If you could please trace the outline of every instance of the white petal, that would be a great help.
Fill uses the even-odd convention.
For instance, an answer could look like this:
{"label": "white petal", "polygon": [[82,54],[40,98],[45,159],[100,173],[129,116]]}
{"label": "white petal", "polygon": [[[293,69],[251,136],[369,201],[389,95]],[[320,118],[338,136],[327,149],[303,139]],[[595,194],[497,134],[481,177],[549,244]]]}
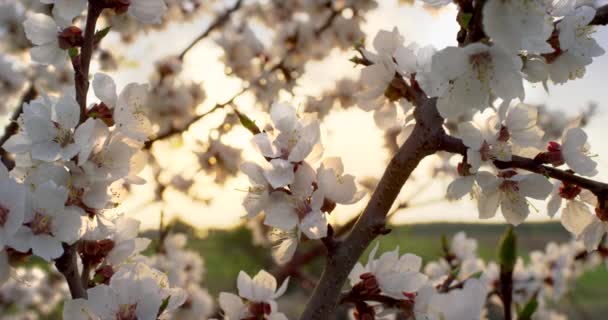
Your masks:
{"label": "white petal", "polygon": [[591,212],[588,207],[584,203],[577,201],[568,201],[565,208],[562,212],[561,221],[563,226],[570,232],[577,236],[581,234],[588,225],[593,222],[593,217]]}
{"label": "white petal", "polygon": [[324,213],[317,211],[312,211],[307,214],[302,220],[300,224],[300,230],[310,239],[319,239],[325,237],[327,234],[327,220]]}
{"label": "white petal", "polygon": [[552,192],[553,186],[548,179],[543,176],[536,174],[530,174],[525,176],[522,180],[518,182],[519,190],[520,194],[524,196],[529,197],[540,200],[544,200]]}
{"label": "white petal", "polygon": [[35,45],[43,45],[57,40],[58,32],[58,27],[53,18],[44,14],[37,13],[29,15],[27,19],[24,23],[24,27],[27,38]]}
{"label": "white petal", "polygon": [[273,188],[278,188],[286,186],[293,182],[295,176],[293,169],[293,165],[288,161],[280,159],[274,159],[270,161],[272,167],[264,171],[264,175]]}
{"label": "white petal", "polygon": [[529,207],[527,202],[524,197],[520,196],[515,197],[506,197],[502,200],[501,205],[501,211],[507,222],[515,226],[521,224],[527,217],[529,213]]}
{"label": "white petal", "polygon": [[295,126],[298,120],[297,118],[296,109],[288,103],[274,103],[271,108],[270,112],[271,118],[275,127],[282,132],[290,132],[295,129]]}
{"label": "white petal", "polygon": [[167,7],[164,0],[132,0],[128,12],[134,16],[139,20],[144,23],[161,23],[161,18],[167,10]]}
{"label": "white petal", "polygon": [[63,248],[59,240],[49,235],[42,235],[32,236],[31,243],[33,254],[38,256],[47,261],[50,261],[59,257],[64,253]]}
{"label": "white petal", "polygon": [[95,95],[105,104],[110,108],[113,108],[116,104],[118,98],[116,89],[116,85],[113,79],[109,76],[103,73],[95,73],[92,83]]}
{"label": "white petal", "polygon": [[592,223],[588,224],[582,232],[579,238],[582,238],[586,248],[588,252],[596,251],[603,236],[606,232],[603,221],[602,223],[599,219],[595,219]]}
{"label": "white petal", "polygon": [[458,177],[453,181],[449,184],[447,191],[447,199],[459,199],[470,192],[471,192],[475,178],[475,176],[468,176],[464,177]]}
{"label": "white petal", "polygon": [[79,124],[80,116],[80,108],[78,104],[74,98],[68,95],[63,95],[53,108],[53,120],[59,124],[61,128],[68,129],[74,129]]}
{"label": "white petal", "polygon": [[267,208],[266,213],[264,224],[270,226],[286,231],[293,229],[297,225],[298,221],[298,216],[289,202],[285,200],[281,201],[271,201],[271,205]]}

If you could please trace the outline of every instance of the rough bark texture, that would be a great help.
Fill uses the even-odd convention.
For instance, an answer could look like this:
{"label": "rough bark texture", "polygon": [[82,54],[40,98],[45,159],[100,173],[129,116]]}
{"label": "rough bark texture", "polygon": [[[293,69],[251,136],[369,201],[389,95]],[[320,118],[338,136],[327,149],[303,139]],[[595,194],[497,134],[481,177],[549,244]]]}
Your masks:
{"label": "rough bark texture", "polygon": [[376,237],[384,232],[387,214],[401,190],[402,187],[421,160],[439,150],[442,138],[445,134],[441,125],[443,120],[437,112],[435,105],[436,100],[417,97],[418,102],[415,115],[417,123],[411,135],[390,162],[364,211],[348,236],[343,241],[338,243],[332,252],[328,255],[322,276],[300,319],[333,319],[342,289],[350,271],[365,250]]}

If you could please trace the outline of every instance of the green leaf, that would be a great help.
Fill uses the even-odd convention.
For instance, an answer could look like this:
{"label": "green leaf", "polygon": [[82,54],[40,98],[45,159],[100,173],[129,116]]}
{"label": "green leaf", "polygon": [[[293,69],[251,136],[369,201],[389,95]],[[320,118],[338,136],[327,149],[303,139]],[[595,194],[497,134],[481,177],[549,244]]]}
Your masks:
{"label": "green leaf", "polygon": [[513,227],[509,226],[503,236],[500,242],[498,255],[498,259],[501,267],[501,271],[512,271],[515,265],[517,259],[516,236],[513,230]]}
{"label": "green leaf", "polygon": [[94,42],[97,43],[101,41],[107,35],[111,29],[111,26],[109,26],[96,32],[94,36]]}
{"label": "green leaf", "polygon": [[72,47],[68,49],[68,53],[70,58],[74,58],[78,56],[79,55],[79,51],[77,47]]}
{"label": "green leaf", "polygon": [[162,303],[160,307],[157,315],[161,315],[166,309],[168,307],[169,301],[171,297],[171,295],[170,294],[167,298],[163,299]]}
{"label": "green leaf", "polygon": [[534,313],[537,310],[538,306],[538,302],[536,296],[533,296],[519,312],[517,318],[519,320],[531,320]]}
{"label": "green leaf", "polygon": [[458,15],[458,21],[460,26],[464,29],[466,29],[468,26],[470,22],[473,15],[472,13],[462,13]]}
{"label": "green leaf", "polygon": [[261,133],[261,131],[257,125],[256,126],[255,122],[245,115],[237,111],[236,113],[242,125],[247,129],[253,134],[255,135]]}

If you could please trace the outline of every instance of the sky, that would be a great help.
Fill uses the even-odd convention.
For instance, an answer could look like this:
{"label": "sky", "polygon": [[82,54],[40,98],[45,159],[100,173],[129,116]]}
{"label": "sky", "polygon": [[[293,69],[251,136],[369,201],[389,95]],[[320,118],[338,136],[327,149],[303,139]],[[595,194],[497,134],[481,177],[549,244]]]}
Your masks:
{"label": "sky", "polygon": [[[166,219],[177,217],[201,228],[227,228],[239,223],[244,212],[240,204],[248,184],[246,177],[242,176],[227,181],[224,187],[217,187],[211,179],[204,180],[200,187],[202,197],[213,197],[209,206],[194,202],[178,194],[168,194],[166,206],[148,204],[152,195],[149,185],[135,189],[136,197],[126,202],[123,207],[125,212],[142,221],[142,228],[154,228],[158,226],[161,210],[165,211]],[[360,178],[368,176],[380,177],[388,159],[381,132],[376,128],[371,114],[356,108],[336,110],[323,122],[323,139],[327,156],[340,156],[343,160],[346,172]],[[543,103],[554,109],[559,109],[573,115],[592,102],[599,103],[599,112],[587,128],[593,153],[597,153],[601,180],[608,181],[608,175],[602,173],[608,166],[608,130],[604,127],[608,120],[608,90],[606,90],[606,75],[608,71],[608,55],[603,55],[588,68],[586,78],[558,86],[550,85],[549,94],[540,87],[528,87],[525,102],[533,104]],[[398,5],[398,0],[380,1],[380,7],[367,16],[363,31],[371,38],[379,30],[397,27],[408,42],[416,42],[421,45],[431,44],[438,48],[456,44],[455,36],[458,29],[455,19],[456,9],[451,6],[433,12],[423,9],[419,2],[412,6]],[[165,31],[140,37],[134,45],[125,50],[112,35],[106,39],[133,65],[115,74],[119,88],[130,82],[146,82],[156,59],[178,52],[210,23],[212,14],[191,22],[172,25]],[[421,164],[417,181],[404,186],[400,199],[413,198],[414,208],[403,210],[393,217],[392,222],[402,224],[437,221],[468,222],[480,222],[475,204],[467,200],[450,203],[442,200],[449,180],[433,181],[429,186],[424,182],[428,168],[428,161]],[[198,45],[185,57],[185,76],[203,82],[208,98],[198,111],[203,112],[218,102],[225,101],[241,88],[239,82],[224,75],[222,64],[217,60],[221,53],[210,38]],[[296,106],[302,102],[300,97],[318,92],[346,75],[357,78],[358,72],[348,60],[355,52],[334,52],[327,60],[309,64],[295,91],[296,98],[288,100]],[[250,133],[238,127],[228,138],[229,142],[244,149],[244,159],[261,161],[249,143]],[[338,208],[331,216],[332,221],[343,222],[362,210],[368,198],[355,205]],[[175,172],[183,171],[194,158],[184,153],[162,160]],[[221,121],[223,115],[221,111],[207,119],[192,134],[206,134],[206,128]],[[595,37],[601,46],[608,49],[608,28],[600,28]],[[548,219],[541,203],[534,203],[539,212],[532,213],[530,220],[543,221]],[[250,112],[251,99],[246,96],[236,101],[243,111]],[[266,115],[253,113],[263,124]],[[502,218],[498,217],[492,222],[503,222]],[[143,177],[151,178],[147,170]]]}

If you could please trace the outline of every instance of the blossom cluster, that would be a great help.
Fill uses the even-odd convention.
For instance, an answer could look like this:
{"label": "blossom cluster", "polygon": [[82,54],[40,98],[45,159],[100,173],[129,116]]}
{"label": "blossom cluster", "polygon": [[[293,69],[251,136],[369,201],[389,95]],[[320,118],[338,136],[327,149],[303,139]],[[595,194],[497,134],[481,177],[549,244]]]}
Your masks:
{"label": "blossom cluster", "polygon": [[[16,122],[18,128],[1,147],[12,155],[14,163],[9,170],[0,164],[0,272],[4,283],[12,274],[19,281],[35,280],[40,271],[20,268],[12,270],[8,260],[15,256],[34,256],[50,262],[56,261],[57,268],[66,268],[61,259],[78,259],[79,265],[73,264],[67,268],[80,268],[69,272],[81,275],[85,295],[65,302],[63,310],[65,319],[155,319],[183,304],[187,296],[185,291],[171,286],[166,275],[144,263],[139,255],[149,244],[150,240],[138,237],[140,221],[123,216],[119,206],[125,192],[124,185],[145,183],[139,175],[145,164],[144,144],[152,132],[152,127],[144,112],[149,98],[148,85],[134,83],[128,84],[119,93],[113,79],[106,74],[98,73],[93,76],[92,88],[98,101],[89,105],[77,99],[69,90],[52,95],[37,87],[38,97],[23,104]],[[87,35],[99,43],[104,33],[84,35],[81,29],[71,23],[85,8],[88,2],[58,0],[53,2],[52,16],[42,13],[27,13],[23,24],[26,37],[35,46],[31,50],[31,59],[41,64],[64,65],[70,57],[77,73],[82,71],[76,62]],[[154,22],[162,15],[164,2],[159,1],[107,1],[102,4],[90,4],[88,18],[95,19],[91,12],[106,9],[121,13],[128,12],[144,22]],[[38,302],[53,307],[61,297],[61,290],[55,290]],[[46,290],[43,284],[33,283],[29,299],[40,299],[35,290]],[[14,291],[14,298],[19,300],[19,293]],[[69,280],[72,295],[76,294]],[[14,286],[7,283],[6,290]]]}
{"label": "blossom cluster", "polygon": [[[481,260],[478,255],[476,240],[468,237],[464,232],[458,232],[450,241],[446,242],[443,255],[438,260],[427,262],[423,269],[423,259],[413,254],[399,254],[399,248],[376,257],[379,243],[370,251],[366,265],[358,262],[348,276],[352,289],[342,295],[341,304],[355,305],[349,312],[356,319],[391,319],[402,316],[418,319],[450,319],[455,320],[486,319],[494,306],[502,309],[500,269],[498,262]],[[545,250],[532,251],[527,262],[521,257],[517,259],[512,273],[513,298],[513,310],[515,314],[533,299],[539,304],[532,319],[540,320],[565,319],[566,315],[555,309],[558,302],[568,294],[579,276],[605,262],[605,253],[587,254],[582,242],[571,241],[564,244],[548,243]],[[287,290],[288,279],[278,288],[276,279],[266,271],[262,270],[252,278],[242,270],[237,278],[238,295],[230,293],[220,293],[219,302],[225,319],[247,319],[251,318],[274,319],[286,319],[277,302],[278,298],[284,295]]]}
{"label": "blossom cluster", "polygon": [[[489,316],[489,309],[494,305],[502,308],[502,303],[499,295],[501,291],[500,266],[494,261],[485,262],[478,257],[476,240],[467,237],[465,233],[459,231],[444,249],[444,254],[439,260],[428,262],[422,271],[422,259],[412,254],[399,255],[398,248],[393,251],[387,252],[376,258],[377,246],[371,251],[366,266],[358,263],[352,271],[349,277],[352,288],[344,301],[355,304],[354,313],[356,319],[366,319],[364,315],[377,316],[381,318],[396,314],[411,315],[418,319],[484,319]],[[513,271],[512,279],[513,283],[514,315],[534,298],[539,305],[532,319],[560,319],[566,316],[553,309],[556,305],[568,292],[581,274],[596,267],[604,261],[605,257],[599,253],[587,255],[582,242],[572,241],[564,244],[549,243],[544,251],[534,251],[530,253],[529,262],[525,263],[522,257],[518,258]]]}
{"label": "blossom cluster", "polygon": [[249,178],[251,184],[243,204],[247,212],[247,218],[253,218],[263,211],[265,215],[264,224],[277,229],[277,234],[281,242],[275,247],[274,256],[279,263],[286,263],[293,255],[302,232],[308,239],[321,239],[328,235],[328,223],[326,215],[332,212],[338,204],[348,205],[356,202],[362,198],[364,193],[357,190],[354,176],[344,173],[344,167],[340,158],[331,157],[320,160],[323,152],[320,124],[316,117],[305,114],[300,118],[295,108],[286,103],[274,103],[271,108],[272,127],[265,131],[257,134],[252,138],[252,142],[265,161],[261,164],[245,161],[240,168]]}
{"label": "blossom cluster", "polygon": [[[397,29],[379,31],[373,40],[374,53],[359,46],[364,66],[359,80],[365,89],[358,95],[358,106],[367,111],[374,111],[374,118],[380,129],[402,128],[397,138],[398,145],[406,140],[416,122],[412,109],[411,97],[403,93],[403,85],[418,88],[424,94],[436,99],[438,113],[448,122],[450,132],[460,138],[466,147],[466,154],[457,167],[457,176],[448,187],[447,199],[460,199],[469,193],[477,203],[481,220],[494,217],[499,208],[506,220],[513,225],[521,224],[529,215],[532,208],[529,199],[548,200],[548,214],[552,217],[560,208],[563,199],[567,202],[561,218],[565,228],[584,241],[589,250],[595,250],[605,232],[603,208],[592,193],[575,185],[562,182],[551,183],[548,178],[535,173],[527,173],[496,164],[506,164],[519,157],[531,157],[538,163],[559,167],[565,165],[571,173],[592,177],[597,174],[597,163],[593,160],[586,133],[579,127],[565,127],[560,141],[547,140],[541,127],[537,108],[525,103],[524,81],[562,84],[568,80],[581,77],[587,65],[604,52],[593,38],[594,27],[589,25],[597,11],[586,3],[562,2],[551,4],[541,1],[526,2],[520,1],[503,2],[491,1],[483,7],[483,27],[488,41],[472,42],[437,50],[432,47],[420,47],[414,43],[405,46],[404,38]],[[431,3],[436,6],[445,5],[450,2]]]}

